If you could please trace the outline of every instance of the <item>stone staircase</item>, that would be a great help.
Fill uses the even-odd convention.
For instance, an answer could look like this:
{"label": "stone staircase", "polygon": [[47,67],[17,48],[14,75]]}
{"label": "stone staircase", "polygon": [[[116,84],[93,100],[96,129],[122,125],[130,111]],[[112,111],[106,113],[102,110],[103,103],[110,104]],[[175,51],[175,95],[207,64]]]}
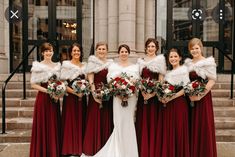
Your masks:
{"label": "stone staircase", "polygon": [[[8,84],[6,92],[6,130],[7,134],[0,134],[0,157],[10,156],[15,157],[27,157],[29,152],[29,147],[31,131],[32,124],[33,108],[34,103],[37,92],[30,87],[29,80],[30,76],[31,75],[27,74],[27,100],[22,100],[23,95],[22,86],[22,74],[18,74],[14,76]],[[219,75],[218,80],[212,91],[214,108],[216,131],[217,146],[218,152],[218,157],[235,157],[235,99],[229,99],[230,91],[230,75]],[[0,131],[2,126],[2,93],[0,93]],[[2,86],[3,81],[5,81],[8,75],[0,74],[0,85]],[[235,95],[235,89],[233,94]]]}

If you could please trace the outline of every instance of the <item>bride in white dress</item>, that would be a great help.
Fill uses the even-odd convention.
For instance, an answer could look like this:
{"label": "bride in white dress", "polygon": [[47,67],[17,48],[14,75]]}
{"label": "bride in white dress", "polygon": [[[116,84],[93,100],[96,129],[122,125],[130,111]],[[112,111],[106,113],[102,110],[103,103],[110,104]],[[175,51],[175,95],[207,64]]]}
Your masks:
{"label": "bride in white dress", "polygon": [[[128,104],[125,108],[121,104],[122,100],[120,98],[116,97],[113,98],[113,115],[114,127],[113,131],[111,135],[106,143],[97,154],[94,155],[94,157],[138,157],[138,152],[135,129],[134,120],[135,113],[137,100],[137,97],[134,93],[134,95],[128,98]],[[130,64],[129,60],[128,62],[128,57],[130,53],[130,48],[126,45],[124,44],[119,46],[118,52],[119,56],[119,61],[120,62],[111,64],[108,70],[109,71],[107,77],[108,82],[109,82],[111,78],[116,78],[114,77],[120,76],[121,73],[125,72],[128,76],[132,76],[134,79],[138,79],[140,77],[139,74],[139,69],[138,65],[134,64]],[[82,157],[87,157],[83,153]]]}

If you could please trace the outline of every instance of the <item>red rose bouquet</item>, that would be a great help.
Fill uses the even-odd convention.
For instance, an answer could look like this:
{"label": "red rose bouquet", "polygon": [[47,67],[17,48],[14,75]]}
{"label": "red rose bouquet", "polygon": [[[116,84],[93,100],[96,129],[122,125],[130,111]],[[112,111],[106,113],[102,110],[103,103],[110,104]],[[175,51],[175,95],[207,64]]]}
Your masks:
{"label": "red rose bouquet", "polygon": [[[135,86],[136,84],[136,88],[143,92],[150,94],[154,93],[157,89],[158,85],[159,87],[160,82],[155,80],[156,79],[145,78],[137,80]],[[146,101],[145,99],[144,104],[147,104],[147,100]]]}
{"label": "red rose bouquet", "polygon": [[[111,92],[108,85],[103,83],[100,83],[100,85],[99,83],[93,93],[93,96],[96,98],[101,100],[102,101],[109,101],[109,100],[111,96]],[[99,107],[102,108],[103,106],[101,103]]]}
{"label": "red rose bouquet", "polygon": [[[180,87],[182,87],[181,83],[180,85],[173,85],[167,82],[163,82],[161,83],[157,86],[157,88],[156,93],[160,100],[161,99],[165,99],[170,98],[176,94],[180,89]],[[164,105],[165,107],[165,104]]]}
{"label": "red rose bouquet", "polygon": [[[200,80],[202,81],[196,80],[189,83],[185,86],[184,87],[184,91],[186,95],[191,96],[203,96],[206,89],[206,84],[208,82],[202,79]],[[190,104],[192,108],[194,106],[194,102],[192,102]]]}
{"label": "red rose bouquet", "polygon": [[117,96],[121,98],[122,100],[121,106],[122,105],[124,107],[128,105],[128,98],[134,95],[136,91],[136,88],[134,83],[134,79],[131,77],[130,77],[125,73],[121,73],[121,75],[117,77],[111,79],[110,84],[110,89],[112,93],[113,96]]}
{"label": "red rose bouquet", "polygon": [[53,101],[57,103],[60,97],[63,97],[66,93],[66,85],[62,82],[58,80],[56,75],[54,75],[48,80],[47,93],[49,94]]}

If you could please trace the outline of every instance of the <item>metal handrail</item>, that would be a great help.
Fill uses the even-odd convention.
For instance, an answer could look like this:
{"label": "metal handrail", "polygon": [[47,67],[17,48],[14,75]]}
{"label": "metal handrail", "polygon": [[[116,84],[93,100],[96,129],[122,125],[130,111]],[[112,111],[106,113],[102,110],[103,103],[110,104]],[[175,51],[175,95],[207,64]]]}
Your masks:
{"label": "metal handrail", "polygon": [[[19,69],[23,64],[24,65],[25,62],[27,58],[28,59],[29,56],[37,46],[34,46],[23,59],[20,63],[16,68],[4,82],[2,86],[2,134],[3,134],[7,133],[5,132],[6,128],[6,123],[5,119],[6,115],[5,116],[6,109],[5,111],[6,106],[5,97],[5,90],[7,85],[10,80]],[[23,85],[24,83],[23,87],[24,97],[25,100],[26,98],[26,82],[24,78]],[[23,67],[24,76],[25,78],[25,66],[24,66]]]}
{"label": "metal handrail", "polygon": [[[220,50],[220,47],[215,47],[220,51],[218,52],[222,53],[222,55],[226,57],[231,63],[231,79],[230,94],[230,99],[233,99],[233,83],[234,85],[233,79],[233,75],[235,74],[233,74],[235,70],[234,68],[235,62],[233,59],[226,54],[224,52],[221,48]],[[213,48],[213,55],[214,53],[214,46]]]}

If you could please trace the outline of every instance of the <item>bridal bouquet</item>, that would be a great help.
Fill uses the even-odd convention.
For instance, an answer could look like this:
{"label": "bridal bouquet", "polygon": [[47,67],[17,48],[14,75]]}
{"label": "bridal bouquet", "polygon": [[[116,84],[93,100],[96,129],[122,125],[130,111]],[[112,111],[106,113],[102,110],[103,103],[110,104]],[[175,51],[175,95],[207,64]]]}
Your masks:
{"label": "bridal bouquet", "polygon": [[81,94],[88,95],[90,92],[90,85],[88,81],[86,79],[82,79],[78,78],[79,79],[74,80],[71,86],[74,92],[78,94],[83,93]]}
{"label": "bridal bouquet", "polygon": [[[206,91],[206,84],[208,82],[202,79],[200,80],[202,81],[196,80],[189,83],[185,86],[184,87],[185,94],[189,96],[203,96],[204,94],[205,89]],[[190,104],[192,108],[194,105],[194,103],[192,102]]]}
{"label": "bridal bouquet", "polygon": [[62,82],[58,80],[56,75],[54,75],[50,77],[48,81],[47,92],[55,103],[57,103],[60,97],[63,97],[66,93],[66,85]]}
{"label": "bridal bouquet", "polygon": [[[182,86],[181,84],[179,85],[173,85],[167,82],[161,82],[157,87],[156,93],[160,100],[161,99],[165,99],[170,98],[176,94]],[[164,108],[166,105],[167,104],[164,104]]]}
{"label": "bridal bouquet", "polygon": [[[136,88],[143,92],[150,94],[154,93],[156,91],[158,86],[159,86],[160,82],[155,80],[156,79],[144,78],[142,79],[140,79],[136,81]],[[146,101],[145,99],[144,104],[147,104],[147,100]]]}
{"label": "bridal bouquet", "polygon": [[[101,83],[97,85],[96,89],[94,90],[93,95],[94,97],[103,101],[107,101],[109,100],[111,96],[111,92],[108,85],[101,82]],[[100,108],[102,108],[103,107],[101,103],[99,107]]]}
{"label": "bridal bouquet", "polygon": [[136,88],[134,83],[134,79],[131,77],[130,77],[125,73],[121,73],[121,75],[113,79],[112,77],[110,83],[110,88],[113,96],[117,96],[121,98],[122,100],[121,106],[122,105],[124,107],[128,105],[128,101],[127,101],[130,96],[133,96],[136,91]]}

